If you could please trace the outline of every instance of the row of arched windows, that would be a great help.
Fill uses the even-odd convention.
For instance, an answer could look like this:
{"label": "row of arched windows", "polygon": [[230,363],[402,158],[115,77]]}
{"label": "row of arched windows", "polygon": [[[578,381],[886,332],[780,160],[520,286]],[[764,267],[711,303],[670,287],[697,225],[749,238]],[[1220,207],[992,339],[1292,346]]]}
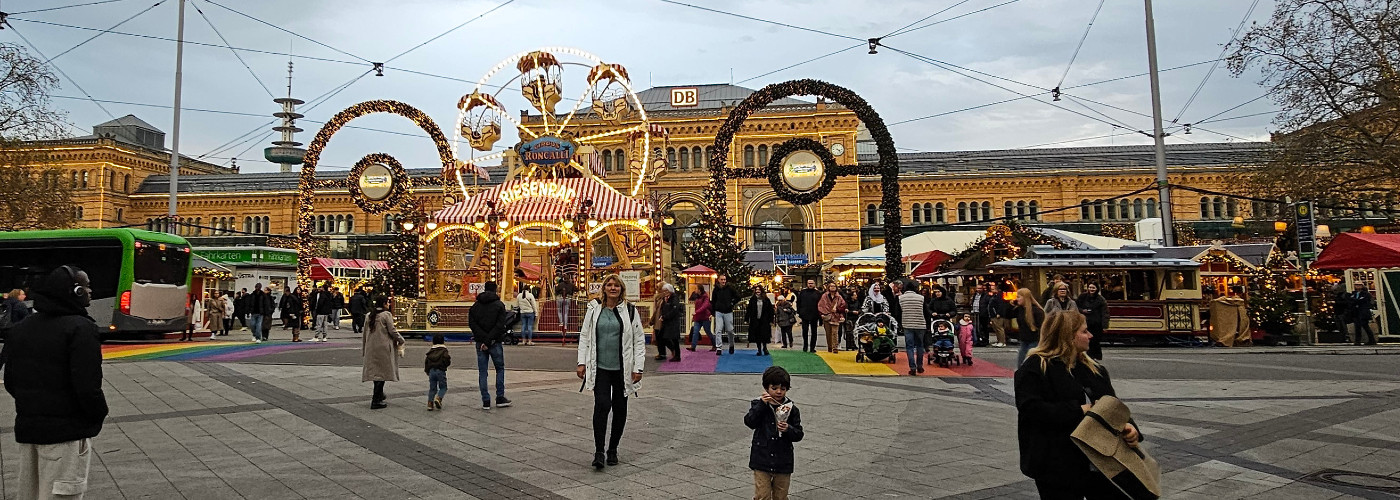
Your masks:
{"label": "row of arched windows", "polygon": [[992,219],[992,204],[988,201],[982,202],[960,202],[958,206],[958,221],[986,221]]}
{"label": "row of arched windows", "polygon": [[667,160],[669,168],[680,171],[701,170],[708,170],[708,159],[712,151],[712,147],[705,147],[695,146],[693,147],[667,148]]}
{"label": "row of arched windows", "polygon": [[1130,199],[1125,198],[1116,200],[1095,200],[1083,199],[1080,203],[1080,218],[1084,221],[1134,221],[1157,216],[1157,201],[1152,198],[1138,198]]}
{"label": "row of arched windows", "polygon": [[[96,170],[84,170],[80,171],[71,171],[69,177],[69,187],[72,189],[85,189],[99,187],[104,182],[100,171]],[[115,171],[108,171],[105,180],[108,190],[116,191],[119,177]],[[123,174],[120,178],[122,192],[130,192],[130,174]]]}
{"label": "row of arched windows", "polygon": [[1040,216],[1038,201],[1034,200],[1027,201],[1023,200],[1013,202],[1009,200],[1004,202],[1004,215],[1008,220],[1013,219],[1027,221],[1040,221]]}
{"label": "row of arched windows", "polygon": [[348,234],[354,231],[354,215],[317,215],[315,225],[315,233],[324,234]]}
{"label": "row of arched windows", "polygon": [[925,203],[916,203],[912,205],[910,221],[915,224],[924,223],[946,223],[945,204],[941,202],[935,204]]}
{"label": "row of arched windows", "polygon": [[605,177],[610,172],[627,172],[628,166],[626,158],[626,154],[623,149],[604,149],[601,154],[604,173]]}
{"label": "row of arched windows", "polygon": [[[939,224],[948,222],[947,206],[941,202],[936,203],[916,203],[911,206],[909,221],[915,224]],[[991,201],[981,202],[960,202],[957,207],[957,221],[991,221],[994,217]],[[1005,201],[1004,206],[1004,217],[1023,220],[1040,220],[1039,202],[1035,200]],[[882,225],[884,221],[883,213],[876,204],[867,204],[866,210],[865,225]]]}
{"label": "row of arched windows", "polygon": [[1237,201],[1232,198],[1217,196],[1213,198],[1207,197],[1201,197],[1199,204],[1201,220],[1222,219],[1232,219],[1240,214],[1238,212],[1239,209]]}

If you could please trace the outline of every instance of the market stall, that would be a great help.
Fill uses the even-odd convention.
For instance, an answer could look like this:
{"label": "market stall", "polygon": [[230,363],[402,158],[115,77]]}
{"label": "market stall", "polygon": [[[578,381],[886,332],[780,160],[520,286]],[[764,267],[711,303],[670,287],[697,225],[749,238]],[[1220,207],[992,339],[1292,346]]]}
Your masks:
{"label": "market stall", "polygon": [[1341,233],[1331,240],[1310,267],[1317,270],[1341,272],[1343,276],[1345,290],[1352,291],[1356,283],[1363,283],[1375,298],[1378,314],[1376,321],[1379,328],[1375,330],[1382,338],[1400,336],[1400,234],[1379,234]]}

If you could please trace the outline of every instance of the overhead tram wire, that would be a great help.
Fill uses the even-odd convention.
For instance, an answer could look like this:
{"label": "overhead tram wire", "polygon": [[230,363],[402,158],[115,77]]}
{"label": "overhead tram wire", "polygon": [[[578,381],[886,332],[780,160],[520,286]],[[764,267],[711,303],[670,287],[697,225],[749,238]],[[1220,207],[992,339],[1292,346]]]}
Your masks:
{"label": "overhead tram wire", "polygon": [[769,24],[836,37],[860,42],[864,44],[868,40],[846,35],[839,34],[827,31],[799,26],[781,22],[740,14],[725,11],[686,3],[674,0],[658,0],[662,2],[730,16],[763,23]]}
{"label": "overhead tram wire", "polygon": [[[310,112],[320,105],[328,101],[366,76],[370,74],[374,70],[368,70],[321,98],[319,102],[310,102],[307,108],[305,108],[305,112]],[[234,156],[241,156],[249,150],[257,146],[265,141],[273,135],[277,133],[276,131],[270,131],[258,140],[253,142]]]}
{"label": "overhead tram wire", "polygon": [[[184,40],[183,44],[219,48],[229,48],[239,51],[262,54],[324,62],[330,62],[360,66],[364,66],[363,62],[352,61],[294,54],[290,53],[240,47],[228,47],[224,45]],[[34,23],[79,30],[106,32],[110,34],[172,42],[178,42],[177,39],[159,36],[101,29],[32,19],[18,18],[11,16],[6,20]]]}
{"label": "overhead tram wire", "polygon": [[1243,103],[1233,106],[1206,118],[1195,122],[1198,124],[1213,121],[1216,117],[1235,110],[1269,96],[1271,94],[1266,93]]}
{"label": "overhead tram wire", "polygon": [[[197,159],[217,154],[231,148],[236,147],[245,143],[244,138],[256,133],[271,126],[279,120],[274,119],[266,122],[239,136],[226,142],[203,154],[196,156]],[[319,100],[322,100],[333,93],[368,74],[372,69],[357,76],[349,82],[337,86],[310,101],[314,103]]]}
{"label": "overhead tram wire", "polygon": [[10,15],[19,15],[52,11],[80,7],[118,2],[124,0],[102,0],[98,1],[76,4],[46,8],[10,13]]}
{"label": "overhead tram wire", "polygon": [[962,0],[952,5],[937,11],[925,17],[905,25],[879,38],[887,38],[895,35],[913,26],[930,19],[938,15],[953,9],[966,3],[972,0]]}
{"label": "overhead tram wire", "polygon": [[[267,118],[265,114],[198,108],[182,107],[182,111],[189,112],[196,112],[248,117]],[[411,137],[429,137],[423,133],[413,133],[350,125],[346,125],[341,128],[362,130]],[[166,104],[157,104],[99,99],[94,100],[108,104],[118,104],[123,105],[164,109],[172,109],[173,106]],[[84,97],[57,95],[52,95],[51,98],[87,101]],[[324,121],[305,119],[300,119],[297,121],[314,124],[324,124]],[[76,129],[83,133],[89,133],[85,130]],[[224,157],[213,157],[221,159],[229,159]]]}
{"label": "overhead tram wire", "polygon": [[85,40],[57,54],[44,62],[51,62],[76,49],[108,33],[126,23],[136,18],[162,4],[166,0],[160,0],[155,3],[117,23],[106,29],[102,30]]}
{"label": "overhead tram wire", "polygon": [[1194,102],[1219,65],[1229,50],[1230,45],[1236,40],[1252,15],[1260,0],[1254,0],[1233,33],[1229,41],[1223,45],[1215,63],[1210,68],[1189,97],[1175,117],[1169,121],[1174,124],[1177,123]]}
{"label": "overhead tram wire", "polygon": [[1205,123],[1210,123],[1234,120],[1255,117],[1265,115],[1270,115],[1279,113],[1279,109],[1270,111],[1255,113],[1224,118],[1215,119],[1199,122],[1196,124]]}
{"label": "overhead tram wire", "polygon": [[344,55],[360,60],[361,62],[373,64],[372,61],[313,39],[291,30],[286,29],[271,23],[250,15],[231,8],[220,3],[214,0],[205,0],[209,3],[249,19],[302,39]]}
{"label": "overhead tram wire", "polygon": [[[95,99],[84,88],[52,61],[52,59],[45,56],[41,50],[11,24],[9,22],[5,22],[13,32],[23,40],[25,44],[35,51],[35,53],[51,62],[46,63],[61,75],[65,79],[86,96],[88,100],[92,102],[108,116],[112,121],[120,123],[115,116],[108,109]],[[129,126],[122,123],[123,129]]]}
{"label": "overhead tram wire", "polygon": [[889,38],[906,34],[911,32],[920,30],[940,24],[994,9],[1000,7],[1018,2],[1019,0],[1009,0],[1004,2],[949,18],[933,22],[920,26],[891,34],[883,38]]}
{"label": "overhead tram wire", "polygon": [[277,98],[251,68],[236,50],[233,50],[231,43],[222,34],[197,4],[190,0],[190,3],[201,17],[223,42],[229,49],[235,57],[270,97]]}
{"label": "overhead tram wire", "polygon": [[[860,47],[864,47],[868,43],[862,42],[851,46],[800,62],[745,79],[734,82],[734,85],[745,83],[754,80],[800,66],[855,49]],[[723,89],[718,87],[699,94],[698,97],[702,97]]]}
{"label": "overhead tram wire", "polygon": [[1106,0],[1100,0],[1079,41],[1062,75],[1051,91],[1053,95],[1053,100],[1059,100],[1061,88],[1080,52]]}
{"label": "overhead tram wire", "polygon": [[506,0],[506,1],[477,16],[427,40],[416,45],[394,56],[384,60],[384,65],[424,46],[490,14],[497,10],[506,6],[514,2],[516,0]]}

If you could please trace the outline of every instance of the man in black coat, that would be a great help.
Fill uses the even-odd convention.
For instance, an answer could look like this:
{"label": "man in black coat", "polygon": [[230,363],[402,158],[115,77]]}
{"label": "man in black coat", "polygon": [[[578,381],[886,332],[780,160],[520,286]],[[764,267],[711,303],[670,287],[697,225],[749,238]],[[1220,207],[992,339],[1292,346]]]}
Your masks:
{"label": "man in black coat", "polygon": [[[796,309],[802,325],[803,350],[807,352],[815,352],[817,344],[817,332],[821,322],[820,314],[818,306],[821,298],[822,292],[816,288],[816,281],[812,279],[807,279],[805,288],[797,294],[796,303]],[[836,346],[828,346],[829,350]]]}
{"label": "man in black coat", "polygon": [[312,303],[315,325],[315,331],[312,342],[327,342],[327,327],[335,305],[334,295],[330,291],[330,285],[325,285],[318,289],[313,296]]}
{"label": "man in black coat", "polygon": [[368,312],[368,300],[362,288],[356,288],[355,292],[350,298],[348,302],[348,310],[352,317],[352,326],[354,333],[359,334],[363,331],[366,316]]}
{"label": "man in black coat", "polygon": [[85,310],[91,301],[90,280],[85,272],[72,266],[63,266],[49,274],[35,290],[35,305],[38,312],[13,328],[1,356],[9,361],[4,374],[5,388],[15,400],[14,438],[19,444],[19,462],[7,464],[18,472],[18,498],[51,498],[71,495],[80,497],[87,487],[87,478],[91,457],[91,439],[100,433],[108,408],[102,389],[101,352],[98,326]]}
{"label": "man in black coat", "polygon": [[251,298],[246,288],[242,288],[236,295],[234,299],[234,308],[233,315],[239,322],[243,330],[248,330],[247,318],[249,307],[249,302]]}
{"label": "man in black coat", "polygon": [[505,373],[502,340],[505,336],[507,327],[505,323],[506,309],[497,292],[497,284],[493,281],[487,281],[484,286],[484,291],[476,296],[476,300],[469,310],[468,319],[470,329],[477,347],[477,364],[479,375],[479,384],[484,410],[490,410],[492,406],[487,384],[488,360],[494,365],[496,372],[496,408],[510,407],[511,403],[505,395]]}
{"label": "man in black coat", "polygon": [[988,287],[981,282],[976,285],[975,291],[969,302],[973,320],[975,335],[975,343],[978,347],[988,345],[988,333],[992,310],[991,305],[992,295],[988,293]]}
{"label": "man in black coat", "polygon": [[[1348,296],[1348,310],[1347,317],[1349,322],[1355,325],[1354,330],[1355,334],[1353,338],[1355,345],[1376,345],[1376,336],[1370,326],[1375,306],[1375,300],[1363,282],[1356,282],[1354,291]],[[1362,339],[1365,332],[1366,340]]]}

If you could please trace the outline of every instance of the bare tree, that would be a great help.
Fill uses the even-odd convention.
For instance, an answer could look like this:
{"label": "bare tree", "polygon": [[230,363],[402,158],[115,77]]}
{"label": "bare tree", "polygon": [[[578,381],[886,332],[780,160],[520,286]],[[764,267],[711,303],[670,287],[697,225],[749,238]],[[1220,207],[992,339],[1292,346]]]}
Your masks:
{"label": "bare tree", "polygon": [[77,206],[72,200],[72,186],[61,170],[51,166],[47,154],[43,148],[37,148],[13,141],[0,141],[0,231],[71,228],[77,221]]}
{"label": "bare tree", "polygon": [[63,129],[66,123],[66,114],[50,107],[50,93],[58,87],[59,80],[47,64],[32,57],[20,46],[10,43],[0,43],[0,137],[12,140],[29,140],[55,138],[65,135]]}
{"label": "bare tree", "polygon": [[1262,81],[1281,110],[1274,123],[1279,129],[1272,139],[1279,146],[1271,159],[1249,171],[1246,189],[1265,196],[1356,203],[1394,190],[1400,175],[1400,80],[1395,64],[1400,58],[1400,6],[1389,0],[1280,0],[1268,24],[1253,26],[1232,45],[1228,65],[1236,76],[1256,67],[1262,74]]}

